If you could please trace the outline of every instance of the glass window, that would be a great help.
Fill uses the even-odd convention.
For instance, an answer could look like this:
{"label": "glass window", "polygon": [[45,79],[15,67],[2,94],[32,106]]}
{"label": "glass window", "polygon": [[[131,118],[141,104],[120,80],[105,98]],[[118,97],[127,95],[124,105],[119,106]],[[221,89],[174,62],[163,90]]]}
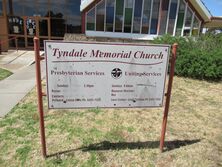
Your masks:
{"label": "glass window", "polygon": [[132,17],[133,9],[133,0],[125,0],[125,8],[124,23],[124,32],[131,32]]}
{"label": "glass window", "polygon": [[64,14],[68,17],[75,17],[73,16],[78,17],[82,18],[81,17],[80,6],[81,0],[65,0],[66,4],[66,11],[65,13],[67,14]]}
{"label": "glass window", "polygon": [[159,10],[160,0],[154,0],[153,3],[152,15],[151,24],[150,34],[157,34],[158,20],[159,14]]}
{"label": "glass window", "polygon": [[50,15],[51,17],[62,18],[65,16],[66,10],[66,6],[67,8],[66,2],[65,2],[62,0],[54,0],[50,1]]}
{"label": "glass window", "polygon": [[95,30],[95,6],[94,8],[90,10],[87,14],[87,25],[86,29],[89,30]]}
{"label": "glass window", "polygon": [[38,15],[42,17],[49,17],[49,13],[50,13],[49,9],[49,5],[48,0],[38,0],[37,3],[37,14],[35,15]]}
{"label": "glass window", "polygon": [[[17,40],[18,47],[20,47],[24,48],[25,46],[25,38],[21,37],[18,37]],[[33,42],[33,37],[32,40]]]}
{"label": "glass window", "polygon": [[167,22],[168,12],[169,4],[169,0],[164,0],[162,1],[161,10],[161,16],[159,35],[162,35],[166,33],[166,28]]}
{"label": "glass window", "polygon": [[184,20],[185,10],[186,5],[183,0],[180,1],[180,5],[179,9],[177,22],[176,29],[176,35],[179,35],[180,36],[182,31],[183,25]]}
{"label": "glass window", "polygon": [[9,34],[19,34],[23,35],[24,33],[24,20],[20,17],[13,16],[9,16],[8,18],[8,22]]}
{"label": "glass window", "polygon": [[183,35],[185,36],[189,36],[191,31],[191,26],[192,22],[193,14],[190,8],[188,6],[186,14],[185,23]]}
{"label": "glass window", "polygon": [[8,38],[9,46],[10,47],[16,47],[16,43],[14,39],[12,39],[14,40],[10,39],[15,37],[10,37]]}
{"label": "glass window", "polygon": [[72,33],[81,33],[81,19],[80,4],[81,0],[74,0],[76,1],[70,0],[66,0],[66,14],[67,18],[70,18],[67,21],[68,25],[67,26],[67,32]]}
{"label": "glass window", "polygon": [[27,17],[25,25],[26,29],[27,35],[33,36],[36,35],[36,21],[34,19],[28,18]]}
{"label": "glass window", "polygon": [[67,31],[65,32],[70,33],[81,33],[81,25],[79,25],[79,22],[81,22],[81,18],[77,17],[78,18],[74,17],[70,17],[69,19],[68,17],[66,21]]}
{"label": "glass window", "polygon": [[177,9],[178,2],[177,4],[178,0],[171,0],[170,8],[169,17],[168,24],[168,28],[167,33],[173,35],[174,31],[175,22]]}
{"label": "glass window", "polygon": [[133,33],[140,33],[141,21],[142,10],[142,6],[143,0],[135,0],[134,10],[134,14],[133,27]]}
{"label": "glass window", "polygon": [[122,32],[123,20],[123,16],[124,4],[124,0],[116,0],[116,9],[115,24],[115,32]]}
{"label": "glass window", "polygon": [[114,17],[114,7],[115,1],[113,0],[107,0],[106,3],[106,31],[113,32]]}
{"label": "glass window", "polygon": [[142,24],[142,34],[148,34],[149,28],[150,17],[151,9],[151,2],[153,1],[149,0],[144,0],[144,7],[143,11]]}
{"label": "glass window", "polygon": [[11,1],[13,0],[8,0],[7,3],[7,7],[8,15],[14,15],[21,16],[25,15],[23,13],[23,6],[24,4],[20,2],[22,1],[18,0],[15,0]]}
{"label": "glass window", "polygon": [[102,1],[98,4],[97,3],[96,10],[96,31],[104,31],[104,21],[105,15],[104,17],[105,13],[105,2],[104,0]]}
{"label": "glass window", "polygon": [[192,36],[198,36],[199,34],[201,21],[199,21],[199,20],[195,15],[194,19],[192,31]]}
{"label": "glass window", "polygon": [[53,19],[49,20],[51,21],[51,35],[57,37],[63,37],[65,33],[65,20],[63,19]]}
{"label": "glass window", "polygon": [[36,16],[37,14],[37,9],[36,2],[34,1],[28,0],[24,0],[19,2],[22,3],[24,8],[24,15],[27,16]]}
{"label": "glass window", "polygon": [[48,20],[39,20],[39,35],[42,36],[48,36]]}
{"label": "glass window", "polygon": [[4,15],[3,14],[3,11],[2,0],[0,0],[0,16]]}
{"label": "glass window", "polygon": [[34,46],[34,43],[33,38],[27,38],[27,46],[32,47]]}
{"label": "glass window", "polygon": [[[24,48],[25,46],[25,38],[21,37],[17,37],[16,40],[17,38],[17,46],[20,48]],[[12,37],[9,37],[9,43],[9,47],[16,47],[16,41],[14,40],[10,40]],[[32,39],[33,41],[33,38]]]}
{"label": "glass window", "polygon": [[44,47],[44,41],[49,39],[47,38],[43,39],[45,38],[40,38],[40,46],[41,48]]}

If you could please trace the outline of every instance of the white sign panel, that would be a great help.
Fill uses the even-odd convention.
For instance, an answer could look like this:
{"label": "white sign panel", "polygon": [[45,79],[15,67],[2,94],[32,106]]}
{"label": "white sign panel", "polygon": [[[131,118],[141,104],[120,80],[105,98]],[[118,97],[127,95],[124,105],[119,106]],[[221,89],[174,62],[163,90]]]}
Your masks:
{"label": "white sign panel", "polygon": [[170,47],[167,45],[144,45],[134,44],[100,43],[72,42],[49,41],[45,41],[45,46],[47,73],[48,108],[72,108],[95,107],[149,107],[159,107],[163,105],[165,82],[167,71]]}

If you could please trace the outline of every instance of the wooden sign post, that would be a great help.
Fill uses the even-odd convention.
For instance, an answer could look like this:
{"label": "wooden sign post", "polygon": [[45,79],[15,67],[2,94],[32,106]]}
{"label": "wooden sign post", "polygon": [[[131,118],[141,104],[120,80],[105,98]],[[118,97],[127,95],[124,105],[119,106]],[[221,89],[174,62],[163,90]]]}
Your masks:
{"label": "wooden sign post", "polygon": [[41,66],[40,61],[44,59],[40,56],[39,47],[39,40],[36,36],[34,39],[34,47],[35,55],[36,73],[36,85],[37,89],[38,107],[39,116],[40,126],[40,133],[41,139],[42,153],[44,158],[46,158],[47,155],[46,148],[45,129],[44,122],[44,118],[43,103],[43,99],[44,93],[42,91],[41,74]]}
{"label": "wooden sign post", "polygon": [[[174,44],[172,50],[172,57],[170,63],[170,76],[169,76],[167,93],[165,94],[165,85],[169,59],[170,45],[152,45],[109,43],[72,42],[50,41],[45,41],[45,50],[47,85],[48,109],[55,109],[90,108],[94,107],[109,108],[133,108],[160,107],[164,106],[164,113],[160,143],[160,150],[163,151],[166,128],[173,80],[176,56],[177,44]],[[43,102],[42,97],[46,95],[42,92],[41,77],[41,71],[40,62],[43,58],[39,55],[39,39],[35,37],[34,43],[36,66],[36,78],[38,101],[38,107],[40,122],[40,130],[42,150],[43,157],[47,158],[44,121]],[[163,104],[165,95],[166,97],[165,106]]]}
{"label": "wooden sign post", "polygon": [[164,144],[166,129],[167,121],[170,104],[170,101],[172,88],[174,73],[176,58],[176,56],[178,44],[173,44],[172,49],[172,56],[170,62],[170,71],[168,83],[168,86],[166,94],[166,99],[164,109],[164,115],[163,117],[162,128],[160,142],[160,149],[162,153],[163,151]]}

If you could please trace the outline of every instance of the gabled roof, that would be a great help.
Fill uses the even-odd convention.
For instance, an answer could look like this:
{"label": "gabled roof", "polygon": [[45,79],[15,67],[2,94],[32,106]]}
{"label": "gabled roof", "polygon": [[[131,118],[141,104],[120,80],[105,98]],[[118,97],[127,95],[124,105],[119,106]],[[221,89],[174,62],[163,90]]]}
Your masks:
{"label": "gabled roof", "polygon": [[208,22],[211,21],[212,14],[210,12],[206,6],[203,2],[202,0],[188,0],[192,5],[194,8],[198,13],[203,20],[204,22]]}

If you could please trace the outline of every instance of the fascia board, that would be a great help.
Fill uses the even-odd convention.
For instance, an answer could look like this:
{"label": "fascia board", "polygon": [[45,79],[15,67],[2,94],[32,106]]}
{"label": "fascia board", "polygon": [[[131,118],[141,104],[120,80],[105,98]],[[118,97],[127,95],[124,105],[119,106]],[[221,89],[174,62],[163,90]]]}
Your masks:
{"label": "fascia board", "polygon": [[210,21],[212,16],[210,12],[201,0],[190,0],[190,1],[193,5],[204,20],[205,22]]}
{"label": "fascia board", "polygon": [[94,1],[96,0],[83,0],[81,1],[80,10],[81,12],[87,7]]}

